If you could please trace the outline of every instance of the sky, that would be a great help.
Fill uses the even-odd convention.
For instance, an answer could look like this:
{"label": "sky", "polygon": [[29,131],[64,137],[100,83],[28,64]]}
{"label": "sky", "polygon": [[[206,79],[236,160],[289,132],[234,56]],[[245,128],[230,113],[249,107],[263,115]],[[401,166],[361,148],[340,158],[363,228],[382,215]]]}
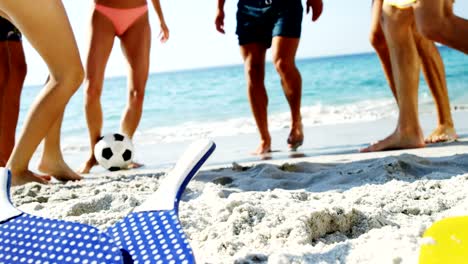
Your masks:
{"label": "sky", "polygon": [[[225,35],[218,33],[214,26],[217,4],[217,0],[160,0],[166,21],[170,31],[170,40],[164,44],[159,43],[159,22],[153,8],[150,3],[150,23],[152,27],[152,40],[150,72],[159,72],[237,64],[242,64],[235,32],[236,23],[235,18],[237,0],[226,0],[225,11]],[[318,22],[311,22],[311,15],[304,14],[301,40],[297,55],[298,58],[304,58],[368,52],[373,50],[368,41],[370,22],[370,0],[324,0],[324,10]],[[88,42],[88,32],[90,25],[90,13],[93,1],[75,0],[63,0],[67,12],[75,35],[83,62],[85,61],[85,55]],[[26,39],[24,45],[28,69],[26,80],[27,85],[43,83],[48,73],[47,67]],[[122,76],[127,74],[127,65],[121,51],[117,38],[106,69],[106,77]],[[468,19],[468,0],[458,0],[455,4],[455,13]],[[270,53],[268,59],[271,59]]]}

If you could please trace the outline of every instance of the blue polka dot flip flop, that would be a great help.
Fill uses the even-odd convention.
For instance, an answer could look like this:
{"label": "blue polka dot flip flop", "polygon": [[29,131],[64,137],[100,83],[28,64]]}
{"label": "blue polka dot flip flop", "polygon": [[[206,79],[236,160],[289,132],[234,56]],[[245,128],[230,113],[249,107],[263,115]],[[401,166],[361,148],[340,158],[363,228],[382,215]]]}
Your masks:
{"label": "blue polka dot flip flop", "polygon": [[123,263],[123,257],[119,247],[118,248],[111,237],[94,227],[82,224],[58,220],[54,220],[27,214],[15,208],[11,202],[9,194],[10,181],[11,177],[10,172],[4,168],[0,168],[0,263],[4,264],[23,263],[97,263]]}
{"label": "blue polka dot flip flop", "polygon": [[215,149],[215,145],[212,141],[206,140],[201,140],[193,143],[185,152],[179,160],[173,170],[168,174],[159,187],[157,191],[125,218],[108,229],[109,236],[113,237],[115,242],[122,250],[125,263],[172,264],[188,264],[195,263],[195,259],[193,253],[186,236],[183,231],[178,218],[178,207],[180,199],[187,185]]}

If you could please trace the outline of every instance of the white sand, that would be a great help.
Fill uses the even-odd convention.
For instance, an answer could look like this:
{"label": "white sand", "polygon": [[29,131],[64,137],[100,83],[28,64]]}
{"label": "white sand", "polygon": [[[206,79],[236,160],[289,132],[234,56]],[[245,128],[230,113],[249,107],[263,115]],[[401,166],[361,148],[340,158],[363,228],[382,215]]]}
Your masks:
{"label": "white sand", "polygon": [[[435,221],[444,217],[468,214],[468,142],[463,140],[452,144],[415,150],[364,154],[330,155],[287,160],[277,160],[231,166],[206,167],[189,185],[181,202],[180,217],[199,263],[417,263],[419,246],[422,241],[421,236],[425,229]],[[80,182],[62,184],[58,183],[47,185],[31,184],[14,188],[12,192],[15,203],[23,210],[33,214],[90,224],[104,229],[128,213],[156,189],[167,171],[147,170],[126,171],[128,172],[102,173],[90,175]]]}

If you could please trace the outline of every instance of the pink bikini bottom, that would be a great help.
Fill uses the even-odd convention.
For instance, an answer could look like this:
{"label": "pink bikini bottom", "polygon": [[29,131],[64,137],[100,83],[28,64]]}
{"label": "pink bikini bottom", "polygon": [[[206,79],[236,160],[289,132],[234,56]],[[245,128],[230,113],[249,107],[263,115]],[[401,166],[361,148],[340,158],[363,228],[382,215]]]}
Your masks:
{"label": "pink bikini bottom", "polygon": [[95,4],[95,9],[102,14],[108,18],[112,23],[114,27],[116,34],[119,36],[125,33],[128,28],[133,24],[134,24],[136,20],[148,12],[148,7],[145,3],[145,5],[133,8],[127,8],[125,9],[108,7],[99,4]]}

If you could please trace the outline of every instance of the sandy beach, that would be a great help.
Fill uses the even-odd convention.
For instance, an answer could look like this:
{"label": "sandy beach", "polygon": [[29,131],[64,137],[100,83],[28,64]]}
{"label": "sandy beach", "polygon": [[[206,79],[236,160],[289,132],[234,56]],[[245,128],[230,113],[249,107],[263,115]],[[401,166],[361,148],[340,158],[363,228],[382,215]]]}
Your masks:
{"label": "sandy beach", "polygon": [[[307,142],[298,153],[283,151],[286,128],[273,134],[274,142],[273,148],[280,150],[264,160],[246,155],[257,139],[255,133],[238,136],[234,139],[227,137],[213,138],[219,147],[208,163],[189,185],[180,204],[180,219],[193,247],[198,263],[417,263],[422,233],[435,221],[449,216],[468,215],[468,143],[467,112],[454,112],[455,124],[461,139],[456,142],[432,145],[421,149],[360,154],[357,149],[392,132],[396,119],[377,120],[372,122],[312,127],[306,127]],[[13,202],[21,209],[32,214],[86,223],[104,229],[119,220],[153,193],[183,150],[187,143],[179,142],[153,147],[154,155],[146,156],[151,150],[139,155],[148,166],[138,170],[111,172],[100,170],[88,175],[81,182],[53,183],[48,185],[30,184],[12,189]],[[422,116],[422,125],[426,135],[435,124],[435,116]],[[172,152],[165,156],[164,148],[172,148]]]}

